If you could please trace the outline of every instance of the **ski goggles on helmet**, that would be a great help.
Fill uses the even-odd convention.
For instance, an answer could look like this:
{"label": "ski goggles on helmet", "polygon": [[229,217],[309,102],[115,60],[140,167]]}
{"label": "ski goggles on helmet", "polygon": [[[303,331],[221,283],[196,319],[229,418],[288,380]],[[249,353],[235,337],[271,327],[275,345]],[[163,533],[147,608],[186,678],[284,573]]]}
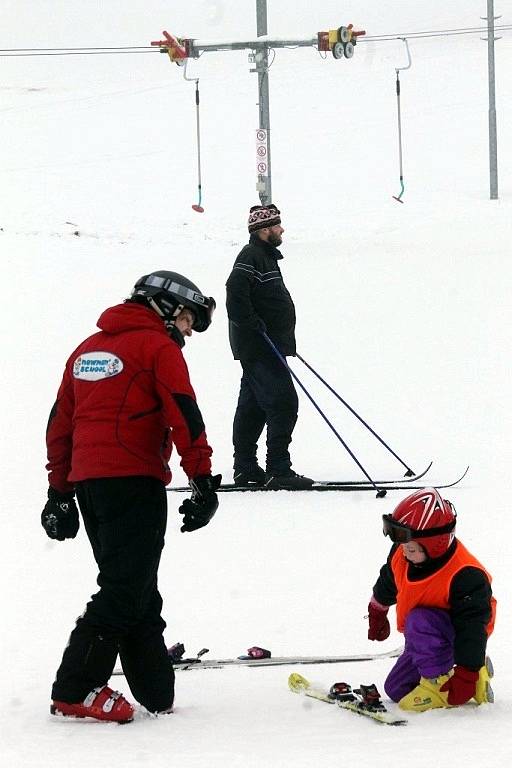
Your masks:
{"label": "ski goggles on helmet", "polygon": [[211,323],[213,313],[216,307],[215,298],[203,295],[198,289],[183,284],[164,275],[151,274],[138,280],[133,291],[137,294],[137,289],[141,288],[143,294],[153,295],[160,294],[171,298],[175,303],[176,311],[180,306],[190,309],[194,315],[193,330],[200,332],[205,331]]}
{"label": "ski goggles on helmet", "polygon": [[195,314],[195,320],[193,326],[194,331],[201,332],[207,329],[211,323],[213,314],[216,307],[216,302],[214,298],[195,294],[193,300],[195,306],[185,305],[188,308]]}
{"label": "ski goggles on helmet", "polygon": [[415,530],[393,519],[392,514],[386,514],[382,516],[383,522],[383,534],[390,537],[392,543],[407,543],[413,540],[418,539],[428,538],[444,534],[450,533],[455,529],[456,523],[455,519],[447,525],[423,530]]}

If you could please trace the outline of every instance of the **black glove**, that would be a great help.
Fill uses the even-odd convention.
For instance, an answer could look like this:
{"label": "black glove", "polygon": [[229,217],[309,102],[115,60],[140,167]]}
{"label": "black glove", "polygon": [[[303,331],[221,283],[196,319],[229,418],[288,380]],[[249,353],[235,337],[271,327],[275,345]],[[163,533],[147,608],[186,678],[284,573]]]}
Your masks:
{"label": "black glove", "polygon": [[256,329],[258,333],[262,334],[267,333],[267,327],[265,323],[262,319],[258,317],[257,320],[257,327]]}
{"label": "black glove", "polygon": [[48,500],[41,515],[41,523],[49,538],[61,541],[68,538],[75,538],[79,528],[79,513],[74,498],[74,493],[60,493],[50,486],[48,490]]}
{"label": "black glove", "polygon": [[222,476],[221,474],[213,476],[209,475],[199,476],[190,480],[192,491],[191,498],[184,501],[179,508],[179,513],[184,515],[181,532],[190,532],[207,525],[215,513],[218,507],[218,498],[215,492],[221,484]]}

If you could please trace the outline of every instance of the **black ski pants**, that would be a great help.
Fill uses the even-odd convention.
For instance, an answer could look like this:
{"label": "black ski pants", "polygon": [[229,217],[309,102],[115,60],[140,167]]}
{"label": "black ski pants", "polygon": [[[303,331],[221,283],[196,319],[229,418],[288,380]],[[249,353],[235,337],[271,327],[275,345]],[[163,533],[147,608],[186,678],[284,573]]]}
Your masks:
{"label": "black ski pants", "polygon": [[240,360],[243,372],[241,381],[239,397],[233,425],[234,465],[235,471],[249,471],[257,465],[257,442],[267,424],[267,445],[266,470],[278,474],[283,474],[291,467],[291,461],[288,449],[297,419],[298,411],[298,398],[290,373],[277,356],[273,355],[251,360]]}
{"label": "black ski pants", "polygon": [[157,587],[157,576],[167,522],[167,496],[164,484],[155,478],[139,476],[91,479],[77,483],[76,494],[83,520],[99,570],[97,581],[100,589],[91,599],[72,632],[52,689],[52,699],[73,703],[81,702],[93,688],[108,684],[119,653],[124,673],[134,698],[151,712],[162,711],[172,706],[174,695],[174,671],[169,659],[163,637],[165,623],[161,616],[162,600]]}

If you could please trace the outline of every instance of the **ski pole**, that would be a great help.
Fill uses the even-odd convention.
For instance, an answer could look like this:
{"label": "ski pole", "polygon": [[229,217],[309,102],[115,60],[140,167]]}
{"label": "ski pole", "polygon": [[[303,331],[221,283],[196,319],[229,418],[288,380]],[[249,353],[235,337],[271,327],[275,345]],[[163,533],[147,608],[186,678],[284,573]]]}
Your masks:
{"label": "ski pole", "polygon": [[324,420],[333,432],[354,461],[377,492],[377,498],[383,498],[386,494],[386,489],[379,489],[366,470],[326,416],[313,398],[288,364],[285,357],[279,351],[267,334],[263,331],[262,335],[277,356],[287,369],[292,377],[297,383]]}
{"label": "ski pole", "polygon": [[301,355],[297,353],[297,358],[317,377],[338,400],[354,415],[401,464],[405,467],[406,471],[405,476],[408,477],[414,476],[414,472],[371,427],[324,379]]}

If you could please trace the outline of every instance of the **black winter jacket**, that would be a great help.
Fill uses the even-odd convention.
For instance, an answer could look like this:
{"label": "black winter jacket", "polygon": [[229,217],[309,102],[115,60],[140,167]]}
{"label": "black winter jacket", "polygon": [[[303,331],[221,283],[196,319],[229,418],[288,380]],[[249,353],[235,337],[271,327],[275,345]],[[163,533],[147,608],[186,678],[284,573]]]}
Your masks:
{"label": "black winter jacket", "polygon": [[260,239],[257,233],[252,233],[249,242],[238,255],[226,284],[227,294],[226,304],[229,321],[229,335],[232,352],[235,359],[248,360],[271,356],[274,354],[261,334],[265,330],[269,337],[284,356],[292,356],[296,354],[295,336],[295,309],[291,296],[284,283],[277,261],[283,258],[279,250],[270,244]]}
{"label": "black winter jacket", "polygon": [[[487,639],[486,627],[491,617],[491,601],[492,593],[491,586],[484,572],[472,566],[468,566],[457,573],[452,579],[449,599],[450,607],[449,614],[455,630],[454,653],[455,663],[477,671],[484,664]],[[391,560],[399,544],[395,544],[391,549],[387,561],[381,568],[379,577],[373,588],[373,593],[376,600],[383,605],[392,605],[396,603],[397,590],[391,566]],[[457,538],[444,555],[420,565],[408,564],[407,578],[411,581],[418,581],[428,577],[444,566],[454,553],[457,545]]]}

